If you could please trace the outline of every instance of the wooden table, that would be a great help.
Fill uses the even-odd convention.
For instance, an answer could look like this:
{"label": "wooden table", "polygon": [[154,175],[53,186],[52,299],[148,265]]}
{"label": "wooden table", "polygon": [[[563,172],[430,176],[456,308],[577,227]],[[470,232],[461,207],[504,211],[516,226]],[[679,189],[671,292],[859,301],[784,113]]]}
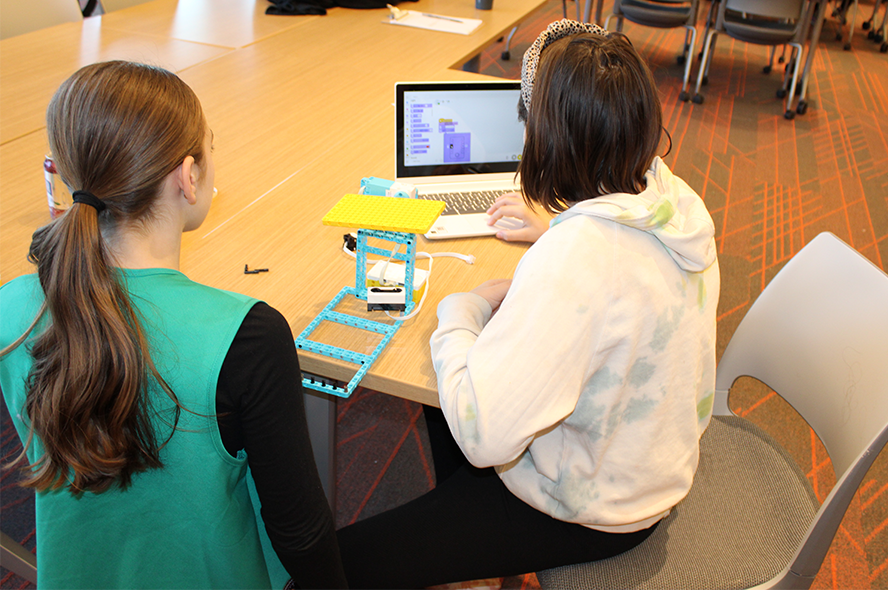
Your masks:
{"label": "wooden table", "polygon": [[[297,335],[346,284],[354,284],[354,261],[341,252],[343,229],[323,226],[320,219],[345,193],[356,192],[362,177],[394,178],[393,91],[395,81],[478,79],[459,67],[545,1],[541,0],[498,0],[492,11],[475,11],[472,0],[422,0],[402,6],[409,9],[484,20],[480,27],[467,36],[385,25],[388,10],[331,9],[326,16],[265,16],[266,2],[259,0],[154,0],[138,6],[0,41],[0,280],[5,282],[34,268],[25,260],[32,231],[49,220],[41,164],[46,150],[44,112],[54,90],[77,68],[96,61],[123,59],[156,64],[177,72],[198,94],[215,135],[216,186],[220,191],[202,228],[184,235],[181,270],[198,282],[260,298],[282,312]],[[449,293],[468,290],[490,278],[510,277],[525,247],[486,238],[429,242],[420,237],[419,251],[455,251],[477,257],[474,266],[452,258],[437,259],[423,311],[403,325],[362,382],[367,388],[437,406],[436,378],[429,357],[429,338],[436,325],[436,304]],[[328,493],[332,499],[334,405],[322,397],[306,396],[316,455]],[[375,345],[377,337],[359,330],[324,327],[312,338],[363,353]],[[299,353],[303,372],[347,382],[355,367],[315,354]],[[244,264],[270,269],[268,273],[244,275]]]}

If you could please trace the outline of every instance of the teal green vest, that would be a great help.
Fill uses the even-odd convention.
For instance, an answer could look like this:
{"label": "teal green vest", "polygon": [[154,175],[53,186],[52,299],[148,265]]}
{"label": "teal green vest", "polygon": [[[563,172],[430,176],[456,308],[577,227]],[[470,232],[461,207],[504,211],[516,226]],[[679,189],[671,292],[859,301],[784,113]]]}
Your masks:
{"label": "teal green vest", "polygon": [[[38,588],[62,588],[269,588],[270,584],[253,507],[248,490],[246,457],[231,458],[222,443],[214,415],[217,379],[224,359],[243,319],[256,300],[196,284],[180,273],[169,269],[122,270],[132,301],[141,315],[155,364],[186,410],[181,412],[177,431],[160,453],[165,467],[137,474],[126,491],[115,489],[99,494],[87,493],[78,498],[65,491],[36,494]],[[35,275],[27,275],[0,287],[0,349],[22,335],[36,314],[44,296]],[[0,386],[20,437],[27,441],[27,417],[24,411],[25,383],[32,361],[25,343],[0,361]],[[152,399],[156,413],[153,425],[163,441],[168,434],[172,403],[163,391],[153,391]],[[31,463],[43,453],[38,439],[27,452]]]}

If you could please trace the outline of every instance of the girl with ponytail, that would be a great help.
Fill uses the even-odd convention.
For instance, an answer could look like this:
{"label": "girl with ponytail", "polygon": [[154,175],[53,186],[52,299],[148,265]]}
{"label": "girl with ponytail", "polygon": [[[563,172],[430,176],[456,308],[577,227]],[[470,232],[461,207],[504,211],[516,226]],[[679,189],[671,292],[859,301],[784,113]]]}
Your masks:
{"label": "girl with ponytail", "polygon": [[[106,62],[83,67],[60,86],[47,109],[47,129],[58,172],[73,191],[73,205],[65,214],[34,233],[29,255],[37,274],[17,278],[0,288],[4,318],[0,331],[0,385],[28,457],[22,484],[37,490],[38,586],[43,587],[271,587],[267,559],[278,560],[301,587],[345,586],[330,510],[320,486],[307,435],[298,362],[289,325],[279,313],[260,301],[194,283],[178,271],[182,232],[196,229],[206,217],[213,195],[212,137],[196,95],[179,77],[159,68],[125,62]],[[253,477],[264,520],[256,518],[246,482]],[[264,555],[259,540],[263,523],[276,555]]]}

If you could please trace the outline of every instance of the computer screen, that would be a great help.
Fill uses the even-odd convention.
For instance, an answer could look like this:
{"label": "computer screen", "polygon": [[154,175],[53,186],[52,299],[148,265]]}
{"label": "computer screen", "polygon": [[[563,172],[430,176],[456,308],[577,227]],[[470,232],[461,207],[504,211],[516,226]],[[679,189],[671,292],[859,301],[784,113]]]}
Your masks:
{"label": "computer screen", "polygon": [[396,89],[397,177],[495,172],[511,172],[517,170],[523,148],[524,125],[517,119],[517,106],[520,95],[520,83],[516,81],[453,83],[425,83],[397,84]]}

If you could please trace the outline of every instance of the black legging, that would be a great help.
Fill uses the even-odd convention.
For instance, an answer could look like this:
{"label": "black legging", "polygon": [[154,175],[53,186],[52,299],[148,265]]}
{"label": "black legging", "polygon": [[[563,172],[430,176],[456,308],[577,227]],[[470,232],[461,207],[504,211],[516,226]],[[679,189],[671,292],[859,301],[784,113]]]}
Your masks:
{"label": "black legging", "polygon": [[650,535],[654,528],[627,534],[606,533],[555,519],[533,508],[510,493],[492,468],[478,469],[469,464],[452,438],[440,409],[426,407],[425,411],[438,481],[437,487],[410,503],[338,530],[339,544],[348,581],[351,588],[417,588],[458,581],[517,575],[558,566],[607,558],[632,548]]}

